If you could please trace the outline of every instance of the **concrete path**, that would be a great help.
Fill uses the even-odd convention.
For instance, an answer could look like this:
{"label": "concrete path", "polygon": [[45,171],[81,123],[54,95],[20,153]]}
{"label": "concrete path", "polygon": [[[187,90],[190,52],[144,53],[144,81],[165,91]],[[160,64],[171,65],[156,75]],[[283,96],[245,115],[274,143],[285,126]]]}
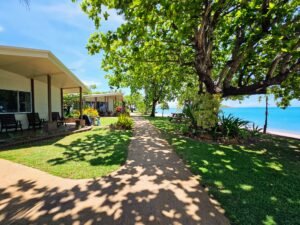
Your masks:
{"label": "concrete path", "polygon": [[216,203],[208,197],[207,193],[200,187],[198,182],[172,150],[166,141],[160,138],[158,131],[146,121],[140,118],[136,118],[134,137],[130,146],[128,160],[124,166],[109,176],[97,179],[79,180],[73,180],[56,177],[35,169],[3,160],[0,160],[0,225],[23,224],[44,224],[63,225],[67,224],[84,225],[98,224],[105,225],[194,225],[223,225],[229,223]]}

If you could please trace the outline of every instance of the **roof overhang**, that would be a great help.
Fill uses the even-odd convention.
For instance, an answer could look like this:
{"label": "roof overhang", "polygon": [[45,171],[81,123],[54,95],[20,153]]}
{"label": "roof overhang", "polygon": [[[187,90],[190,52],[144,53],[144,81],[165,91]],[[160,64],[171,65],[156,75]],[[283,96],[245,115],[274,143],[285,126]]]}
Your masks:
{"label": "roof overhang", "polygon": [[47,82],[47,75],[51,76],[51,84],[56,87],[60,88],[64,88],[66,92],[78,92],[79,87],[81,87],[83,92],[87,92],[90,90],[53,54],[50,51],[7,46],[0,46],[0,69],[8,71],[26,77],[30,79],[38,80],[43,82]]}
{"label": "roof overhang", "polygon": [[100,99],[106,97],[114,97],[118,100],[123,100],[123,94],[119,92],[110,92],[110,93],[94,94],[83,95],[83,98],[87,101],[94,101],[96,97],[97,98]]}

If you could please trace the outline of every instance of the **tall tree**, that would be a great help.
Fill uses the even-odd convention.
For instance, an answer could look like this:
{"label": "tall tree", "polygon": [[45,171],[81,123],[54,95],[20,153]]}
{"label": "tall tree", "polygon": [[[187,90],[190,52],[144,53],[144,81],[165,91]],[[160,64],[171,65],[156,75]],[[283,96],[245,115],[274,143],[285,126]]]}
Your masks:
{"label": "tall tree", "polygon": [[124,100],[126,103],[130,108],[131,109],[135,108],[138,112],[143,113],[147,112],[146,111],[146,108],[144,96],[140,93],[138,92],[134,92],[136,93],[132,93],[129,95],[124,96]]}
{"label": "tall tree", "polygon": [[[274,87],[274,92],[285,100],[285,106],[290,99],[285,96],[293,92],[293,97],[299,98],[299,91],[293,91],[295,89],[299,90],[299,86],[293,86],[293,80],[298,79],[300,64],[299,49],[300,45],[299,36],[299,9],[297,0],[192,0],[188,1],[158,0],[107,1],[103,0],[81,0],[81,7],[95,23],[97,28],[101,23],[101,18],[109,18],[105,8],[114,8],[127,20],[115,31],[109,31],[105,33],[96,33],[91,36],[88,48],[91,53],[95,53],[103,49],[108,54],[116,43],[121,43],[133,50],[138,49],[151,38],[165,44],[168,48],[154,45],[155,53],[159,59],[157,63],[164,65],[175,63],[182,67],[191,66],[198,79],[198,93],[207,92],[213,94],[219,94],[223,97],[227,97],[243,95],[265,94],[268,87]],[[280,87],[284,87],[285,91],[280,91]],[[125,44],[130,41],[130,45]]]}
{"label": "tall tree", "polygon": [[[129,39],[123,42],[123,41],[116,40],[112,43],[108,44],[108,39],[102,38],[100,42],[98,42],[104,49],[107,48],[102,66],[109,74],[105,77],[109,78],[109,83],[111,86],[122,87],[130,87],[133,93],[141,89],[145,91],[146,100],[151,106],[151,112],[150,116],[155,116],[155,110],[158,102],[172,100],[177,96],[184,80],[186,80],[187,76],[183,77],[180,73],[188,74],[189,70],[183,70],[184,68],[175,63],[169,64],[165,64],[161,63],[166,57],[163,52],[170,47],[160,40],[160,39],[148,34],[148,39],[137,44],[134,39]],[[99,51],[101,47],[95,47],[94,36],[88,46],[90,52]],[[173,59],[175,57],[168,56],[169,60]],[[163,53],[158,53],[158,49]],[[98,34],[95,35],[99,38]]]}

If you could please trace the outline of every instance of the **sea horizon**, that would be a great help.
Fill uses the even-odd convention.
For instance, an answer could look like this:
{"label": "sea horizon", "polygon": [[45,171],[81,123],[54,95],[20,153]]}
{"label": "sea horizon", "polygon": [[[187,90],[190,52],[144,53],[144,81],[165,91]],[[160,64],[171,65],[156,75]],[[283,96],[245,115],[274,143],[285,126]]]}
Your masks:
{"label": "sea horizon", "polygon": [[[300,106],[291,106],[284,109],[274,106],[269,106],[268,123],[267,131],[290,133],[291,134],[300,135]],[[234,116],[248,121],[251,123],[253,123],[261,128],[263,128],[265,120],[265,107],[256,106],[252,107],[251,105],[247,107],[221,107],[221,112],[219,113],[223,113],[226,115],[232,114]],[[169,116],[173,113],[179,113],[183,110],[179,108],[171,108],[168,110],[164,110],[164,116]],[[162,116],[162,110],[159,108],[157,108],[156,113],[157,116]]]}

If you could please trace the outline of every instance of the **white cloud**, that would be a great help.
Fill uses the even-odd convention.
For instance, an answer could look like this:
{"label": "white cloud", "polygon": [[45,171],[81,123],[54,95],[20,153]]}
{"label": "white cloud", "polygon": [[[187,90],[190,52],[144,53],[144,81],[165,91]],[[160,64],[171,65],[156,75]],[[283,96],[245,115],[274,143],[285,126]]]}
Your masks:
{"label": "white cloud", "polygon": [[71,2],[68,2],[64,3],[55,3],[44,5],[46,4],[38,4],[34,5],[34,10],[35,10],[40,13],[47,14],[47,17],[57,21],[65,23],[71,26],[76,27],[80,29],[84,29],[91,30],[92,26],[93,28],[92,23],[80,8],[79,4],[75,4]]}
{"label": "white cloud", "polygon": [[5,30],[3,26],[0,25],[0,32],[4,32],[4,30]]}
{"label": "white cloud", "polygon": [[[65,3],[54,3],[46,5],[42,5],[38,4],[34,7],[38,11],[43,13],[48,14],[49,18],[57,20],[62,21],[67,24],[78,28],[92,31],[94,30],[94,26],[92,21],[88,17],[81,9],[78,3],[67,2]],[[106,27],[107,26],[111,28],[119,25],[125,22],[124,17],[117,14],[116,10],[108,9],[104,6],[103,11],[107,11],[109,15],[108,21],[102,20],[102,25]]]}
{"label": "white cloud", "polygon": [[81,73],[85,71],[84,68],[84,66],[86,62],[86,60],[82,58],[83,59],[79,59],[76,61],[72,61],[74,62],[69,63],[69,65],[68,65],[70,70],[74,71],[76,74],[79,70]]}
{"label": "white cloud", "polygon": [[81,10],[78,5],[79,4],[67,3],[54,3],[56,4],[48,5],[38,5],[35,7],[39,10],[48,14],[51,14],[55,16],[60,15],[58,16],[63,16],[67,18],[74,18],[83,14]]}
{"label": "white cloud", "polygon": [[178,101],[176,100],[174,101],[172,101],[168,102],[169,108],[178,108]]}

